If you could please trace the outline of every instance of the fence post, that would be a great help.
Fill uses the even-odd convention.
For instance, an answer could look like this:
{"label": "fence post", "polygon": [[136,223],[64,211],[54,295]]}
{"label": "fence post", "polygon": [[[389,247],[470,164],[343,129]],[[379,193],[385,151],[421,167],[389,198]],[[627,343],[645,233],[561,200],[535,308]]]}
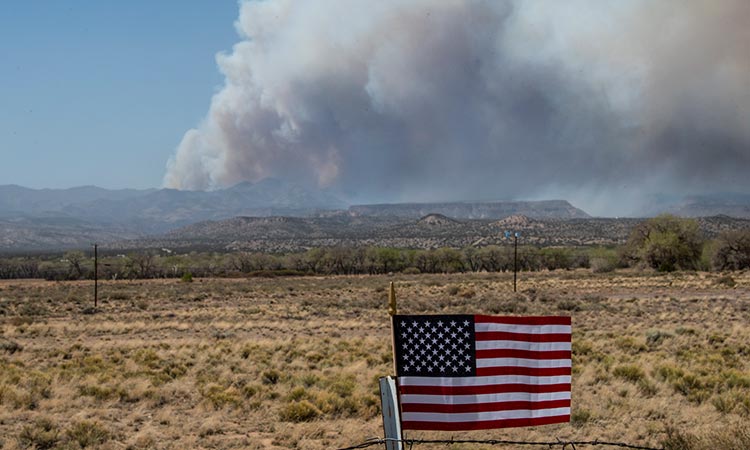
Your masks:
{"label": "fence post", "polygon": [[381,405],[386,443],[386,450],[403,450],[400,414],[398,406],[395,378],[389,376],[379,378],[381,399]]}

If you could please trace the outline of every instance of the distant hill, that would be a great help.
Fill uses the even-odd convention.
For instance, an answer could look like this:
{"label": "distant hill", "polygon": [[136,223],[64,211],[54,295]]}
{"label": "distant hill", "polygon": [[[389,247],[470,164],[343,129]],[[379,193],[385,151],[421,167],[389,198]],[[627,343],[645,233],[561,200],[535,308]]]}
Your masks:
{"label": "distant hill", "polygon": [[649,198],[647,202],[648,206],[640,211],[637,211],[631,215],[650,217],[666,213],[677,215],[683,217],[709,217],[722,215],[739,218],[750,218],[750,194],[736,193],[714,193],[716,194],[682,196],[666,195],[656,195]]}
{"label": "distant hill", "polygon": [[[580,219],[530,219],[517,215],[508,220],[466,219],[459,221],[433,214],[416,220],[391,216],[362,216],[340,215],[332,217],[293,218],[289,217],[238,217],[226,220],[201,222],[171,231],[163,235],[119,242],[113,246],[120,249],[155,248],[217,250],[237,250],[271,252],[294,252],[316,247],[346,246],[361,247],[375,246],[428,249],[447,247],[458,247],[496,245],[506,245],[511,242],[503,236],[505,230],[520,232],[519,243],[523,245],[551,246],[617,245],[625,242],[632,229],[645,219],[584,218]],[[705,236],[711,238],[724,231],[750,227],[750,220],[719,216],[698,219],[699,225]]]}
{"label": "distant hill", "polygon": [[546,218],[569,219],[590,217],[587,213],[573,206],[569,202],[562,200],[549,200],[547,201],[511,201],[489,202],[460,202],[426,203],[377,204],[371,205],[358,205],[348,208],[351,214],[357,216],[389,216],[405,218],[419,218],[431,214],[438,214],[456,219],[501,219],[514,215],[521,215],[531,218],[539,219]]}
{"label": "distant hill", "polygon": [[668,212],[684,217],[704,217],[722,215],[739,218],[750,218],[750,195],[733,193],[735,194],[720,194],[697,196],[690,196],[686,197],[679,203],[669,208]]}
{"label": "distant hill", "polygon": [[27,219],[50,218],[72,218],[100,226],[121,226],[138,233],[146,234],[163,232],[170,229],[204,220],[215,220],[244,215],[264,216],[275,215],[305,216],[315,214],[319,211],[347,208],[347,204],[324,191],[308,190],[294,184],[274,179],[267,179],[254,184],[245,182],[226,189],[211,191],[184,191],[169,189],[127,190],[109,190],[91,186],[67,189],[30,189],[12,185],[0,186],[0,218],[22,218]]}

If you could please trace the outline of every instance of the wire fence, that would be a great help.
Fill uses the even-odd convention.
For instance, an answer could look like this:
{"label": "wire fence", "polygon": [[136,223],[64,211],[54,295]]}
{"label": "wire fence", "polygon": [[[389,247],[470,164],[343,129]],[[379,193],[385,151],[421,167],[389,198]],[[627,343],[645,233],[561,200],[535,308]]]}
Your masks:
{"label": "wire fence", "polygon": [[462,444],[478,444],[498,446],[516,446],[545,447],[549,449],[559,448],[561,450],[576,450],[580,447],[589,446],[596,446],[620,448],[639,450],[664,450],[664,447],[655,447],[636,445],[619,442],[613,442],[597,440],[581,441],[568,441],[557,439],[554,441],[528,441],[498,440],[494,439],[490,440],[460,439],[439,440],[425,439],[408,439],[374,438],[353,446],[336,449],[339,450],[351,450],[362,449],[377,446],[384,446],[389,442],[398,442],[402,443],[404,447],[411,450],[415,445],[422,444],[443,444],[447,445]]}

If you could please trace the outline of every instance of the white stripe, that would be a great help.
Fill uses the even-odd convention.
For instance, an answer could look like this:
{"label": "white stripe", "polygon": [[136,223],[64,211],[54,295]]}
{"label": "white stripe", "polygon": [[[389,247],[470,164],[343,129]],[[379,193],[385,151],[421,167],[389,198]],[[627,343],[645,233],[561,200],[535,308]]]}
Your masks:
{"label": "white stripe", "polygon": [[475,330],[477,333],[494,331],[492,332],[503,332],[527,334],[571,334],[572,327],[569,325],[523,325],[494,323],[475,323]]}
{"label": "white stripe", "polygon": [[414,412],[402,412],[402,421],[452,422],[470,422],[514,419],[535,418],[570,415],[570,407],[564,408],[556,408],[536,410],[514,410],[487,412],[467,413],[436,413]]}
{"label": "white stripe", "polygon": [[515,367],[538,368],[552,368],[571,367],[571,359],[544,360],[515,358],[478,358],[476,362],[477,368],[492,367]]}
{"label": "white stripe", "polygon": [[400,397],[401,404],[463,404],[486,403],[517,401],[525,401],[536,402],[558,400],[571,400],[571,395],[570,391],[561,391],[563,392],[542,393],[536,394],[519,392],[515,393],[488,394],[470,395],[432,395],[410,394],[402,394]]}
{"label": "white stripe", "polygon": [[476,350],[501,349],[511,349],[535,351],[572,351],[571,342],[556,342],[542,343],[498,340],[494,340],[492,341],[476,341]]}
{"label": "white stripe", "polygon": [[499,375],[496,376],[456,377],[426,377],[404,376],[398,378],[398,381],[401,386],[445,386],[449,387],[472,386],[481,386],[511,384],[546,385],[555,384],[571,384],[571,376],[567,375],[557,376],[536,376],[514,375]]}

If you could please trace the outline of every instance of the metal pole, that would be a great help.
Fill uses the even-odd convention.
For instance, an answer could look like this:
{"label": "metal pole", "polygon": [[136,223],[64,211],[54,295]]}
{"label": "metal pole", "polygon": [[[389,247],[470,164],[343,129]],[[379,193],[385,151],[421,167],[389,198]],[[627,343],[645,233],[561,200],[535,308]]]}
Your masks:
{"label": "metal pole", "polygon": [[94,268],[94,308],[96,308],[98,304],[98,245],[94,243],[94,257],[95,261]]}
{"label": "metal pole", "polygon": [[401,423],[400,414],[397,396],[397,387],[394,377],[382,377],[379,379],[381,398],[381,407],[385,437],[386,441],[385,445],[387,450],[403,450]]}
{"label": "metal pole", "polygon": [[517,292],[517,251],[518,233],[514,233],[514,273],[513,284],[514,292]]}

